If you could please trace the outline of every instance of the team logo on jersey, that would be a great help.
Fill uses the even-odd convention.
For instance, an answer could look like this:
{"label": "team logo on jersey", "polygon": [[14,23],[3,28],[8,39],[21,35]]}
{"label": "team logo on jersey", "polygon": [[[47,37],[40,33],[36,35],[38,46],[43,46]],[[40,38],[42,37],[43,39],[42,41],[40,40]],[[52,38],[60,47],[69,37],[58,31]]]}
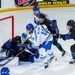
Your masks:
{"label": "team logo on jersey", "polygon": [[33,5],[36,1],[37,0],[15,0],[15,5],[21,7],[25,6],[29,6]]}

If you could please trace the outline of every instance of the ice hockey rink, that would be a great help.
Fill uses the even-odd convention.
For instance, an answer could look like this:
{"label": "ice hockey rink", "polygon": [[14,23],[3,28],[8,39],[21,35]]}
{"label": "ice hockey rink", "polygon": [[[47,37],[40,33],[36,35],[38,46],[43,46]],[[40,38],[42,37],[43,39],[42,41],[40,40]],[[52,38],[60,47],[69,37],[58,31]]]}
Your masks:
{"label": "ice hockey rink", "polygon": [[[57,57],[57,61],[53,60],[50,64],[49,68],[45,69],[44,68],[42,63],[43,62],[38,59],[39,60],[35,60],[35,63],[25,62],[27,63],[21,62],[19,66],[8,66],[8,67],[10,70],[10,75],[75,75],[75,65],[73,64],[74,65],[69,64],[69,62],[71,59],[70,46],[75,43],[74,40],[70,39],[72,40],[63,41],[62,39],[59,39],[59,41],[64,49],[65,50],[69,53],[66,56],[62,57],[61,56],[61,52],[54,46],[52,46],[52,49],[56,57]],[[75,7],[64,7],[60,8],[52,8],[40,9],[44,12],[49,15],[50,19],[53,20],[51,19],[56,19],[57,21],[58,26],[60,33],[61,33],[63,34],[68,33],[68,31],[66,27],[66,24],[68,20],[73,19],[75,20]],[[2,18],[8,16],[12,16],[10,15],[14,16],[14,24],[15,28],[14,26],[15,30],[14,28],[15,32],[14,30],[15,33],[15,37],[17,35],[21,35],[21,33],[26,32],[25,27],[28,23],[32,23],[34,24],[33,18],[34,18],[32,10],[21,10],[23,11],[8,12],[4,13],[0,13],[0,18]],[[1,25],[0,30],[1,30],[0,33],[0,38],[1,36],[0,43],[0,48],[1,46],[7,39],[11,38],[11,37],[10,33],[7,32],[11,32],[10,25],[9,27],[7,26],[3,27]],[[11,22],[10,20],[8,21],[3,22],[5,23],[1,22],[0,21],[0,25],[2,24],[6,25],[4,24],[8,25],[6,24],[12,24],[9,22]],[[7,30],[7,27],[9,28]],[[6,38],[5,38],[6,36],[8,37]],[[8,34],[8,36],[6,35]],[[10,34],[10,38],[9,36]]]}

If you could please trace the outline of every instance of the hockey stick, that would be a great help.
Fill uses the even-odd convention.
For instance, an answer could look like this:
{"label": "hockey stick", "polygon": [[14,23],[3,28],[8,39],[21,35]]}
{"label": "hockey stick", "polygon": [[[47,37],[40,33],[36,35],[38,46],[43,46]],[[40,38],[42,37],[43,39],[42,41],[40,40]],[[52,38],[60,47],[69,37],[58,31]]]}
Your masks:
{"label": "hockey stick", "polygon": [[32,51],[26,50],[24,51],[27,52],[33,55],[35,54],[31,52]]}
{"label": "hockey stick", "polygon": [[[25,51],[26,52],[30,53],[30,54],[34,55],[34,53],[31,52],[32,51],[26,50],[26,48],[15,56],[15,57],[10,57],[10,58],[8,58],[2,61],[2,62],[0,62],[0,66],[3,66],[10,62],[15,58]],[[7,60],[6,62],[5,60]],[[4,61],[4,63],[2,63]],[[8,59],[8,60],[7,59]],[[2,64],[1,63],[2,63]]]}
{"label": "hockey stick", "polygon": [[[23,50],[14,57],[10,57],[10,58],[4,60],[0,62],[0,67],[5,65],[10,62],[17,57],[22,53],[24,52],[26,48]],[[2,64],[3,61],[5,62],[3,63]],[[4,61],[6,60],[8,61]]]}

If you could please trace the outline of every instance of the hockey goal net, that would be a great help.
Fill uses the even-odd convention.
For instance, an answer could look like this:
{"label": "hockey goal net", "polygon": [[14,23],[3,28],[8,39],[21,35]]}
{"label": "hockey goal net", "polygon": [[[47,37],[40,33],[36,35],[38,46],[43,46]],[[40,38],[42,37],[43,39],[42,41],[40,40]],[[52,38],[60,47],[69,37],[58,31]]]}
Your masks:
{"label": "hockey goal net", "polygon": [[14,16],[8,16],[6,17],[0,18],[0,48],[2,46],[4,42],[5,42],[9,39],[14,37]]}

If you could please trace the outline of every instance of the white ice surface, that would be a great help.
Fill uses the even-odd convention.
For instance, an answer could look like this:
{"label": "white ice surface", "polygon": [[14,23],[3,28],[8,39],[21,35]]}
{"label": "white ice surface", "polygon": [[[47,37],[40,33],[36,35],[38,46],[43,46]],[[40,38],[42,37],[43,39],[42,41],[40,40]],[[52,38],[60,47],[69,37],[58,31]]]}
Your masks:
{"label": "white ice surface", "polygon": [[[72,65],[69,64],[69,62],[71,59],[70,46],[75,43],[73,39],[72,41],[72,39],[67,41],[63,41],[62,39],[59,39],[59,41],[64,49],[65,50],[69,53],[69,54],[62,58],[61,56],[61,52],[54,46],[52,46],[52,49],[54,53],[58,59],[57,61],[53,61],[50,65],[51,66],[47,69],[44,69],[43,66],[42,62],[38,60],[36,61],[34,62],[36,63],[27,63],[29,62],[25,63],[21,63],[21,65],[19,66],[9,66],[10,71],[10,75],[75,75],[75,66],[74,64]],[[58,28],[59,26],[60,33],[64,33],[68,32],[66,28],[66,22],[70,19],[74,19],[75,21],[75,8],[55,8],[53,9],[43,9],[44,12],[49,14],[50,18],[52,19],[56,18],[54,19],[57,19],[58,23]],[[27,17],[26,21],[27,19],[27,23],[25,20],[25,24],[26,24],[30,22],[30,18],[32,22],[33,16],[34,15],[29,14],[29,11],[25,11],[25,14],[27,12],[30,16],[29,21]],[[16,11],[14,15],[17,17],[17,15],[20,17],[23,17],[23,13],[24,11],[22,11],[22,15],[20,16],[21,12],[16,15],[17,12]],[[23,31],[20,26],[19,29],[21,32],[19,32],[18,30],[14,30],[17,31],[16,34],[15,34],[16,36],[18,32],[19,35],[20,33],[23,32],[24,28],[23,27]],[[14,24],[18,24],[17,21],[15,21],[16,23]],[[21,21],[21,22],[20,24],[22,25],[21,23],[23,22],[20,20],[19,22]],[[12,14],[15,12],[10,13]],[[30,12],[32,12],[31,9]],[[14,19],[16,20],[18,19]]]}

